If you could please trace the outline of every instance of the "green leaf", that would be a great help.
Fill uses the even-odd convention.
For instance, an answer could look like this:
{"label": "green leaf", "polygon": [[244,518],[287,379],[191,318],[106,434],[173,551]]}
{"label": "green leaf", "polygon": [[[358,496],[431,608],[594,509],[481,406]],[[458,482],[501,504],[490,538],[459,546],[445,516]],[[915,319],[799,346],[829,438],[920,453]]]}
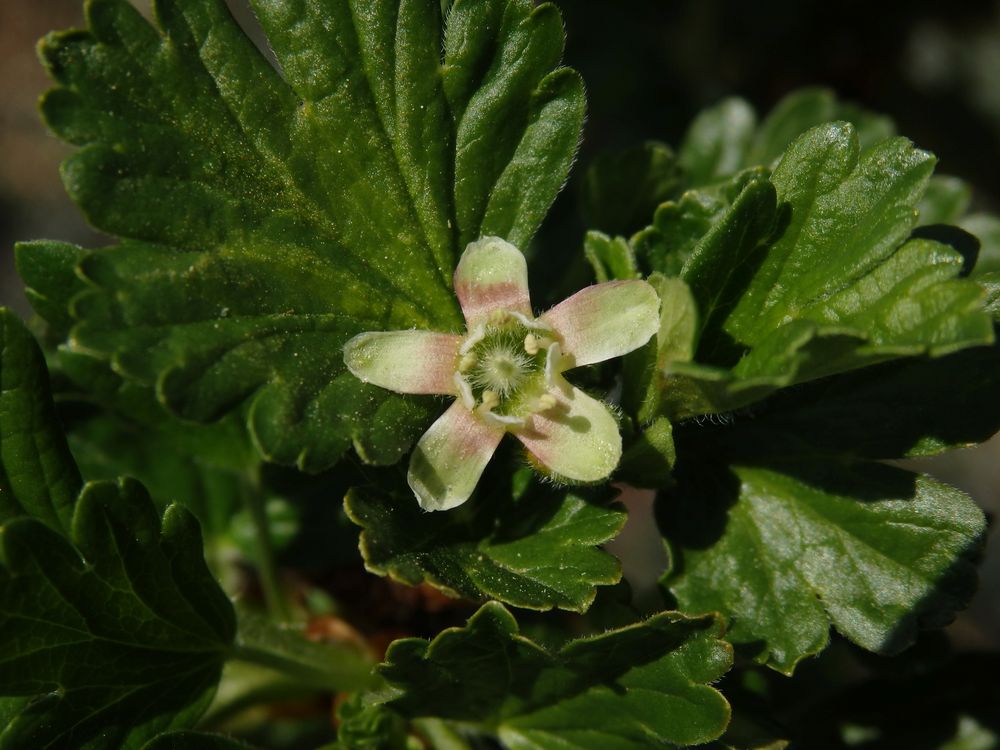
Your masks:
{"label": "green leaf", "polygon": [[581,185],[581,208],[587,226],[613,234],[629,234],[643,227],[658,205],[680,193],[683,185],[682,170],[671,148],[661,142],[650,141],[621,151],[602,152],[588,167]]}
{"label": "green leaf", "polygon": [[[395,463],[431,420],[436,405],[364,385],[345,370],[340,352],[345,341],[359,331],[417,327],[455,331],[461,322],[451,284],[452,265],[466,243],[484,234],[497,234],[523,247],[530,239],[568,174],[585,112],[582,84],[573,70],[557,68],[565,35],[556,7],[519,0],[472,0],[453,6],[444,38],[437,0],[308,3],[255,0],[253,7],[282,71],[280,75],[237,26],[220,0],[162,0],[156,5],[157,29],[123,0],[96,0],[87,4],[88,30],[51,34],[42,44],[42,56],[58,86],[43,98],[43,114],[57,135],[83,148],[63,166],[68,192],[96,227],[123,239],[120,245],[81,255],[76,269],[91,288],[69,300],[46,293],[45,306],[59,325],[66,307],[78,321],[69,339],[72,349],[110,359],[116,372],[153,387],[167,408],[187,419],[207,422],[245,406],[250,434],[264,458],[314,471],[330,466],[352,445],[369,463]],[[48,245],[45,253],[73,253]]]}
{"label": "green leaf", "polygon": [[828,89],[807,87],[791,93],[777,103],[758,128],[746,157],[745,166],[766,165],[775,161],[799,136],[815,126],[837,120],[849,122],[855,127],[862,147],[868,147],[895,135],[895,126],[889,118],[838,100],[833,92]]}
{"label": "green leaf", "polygon": [[[965,260],[959,252],[930,238],[907,238],[917,219],[914,209],[933,167],[933,158],[902,139],[887,140],[861,152],[854,130],[846,124],[832,124],[809,131],[789,148],[768,183],[752,179],[692,250],[679,273],[698,302],[701,331],[693,364],[676,363],[662,373],[663,410],[673,419],[740,408],[786,386],[896,358],[927,353],[935,356],[993,341],[992,323],[983,308],[984,294],[981,286],[959,277]],[[733,271],[752,268],[752,276]]]}
{"label": "green leaf", "polygon": [[949,224],[956,224],[966,213],[971,200],[971,188],[965,181],[951,176],[935,175],[929,182],[926,190],[918,205],[920,225]]}
{"label": "green leaf", "polygon": [[825,648],[831,623],[841,634],[866,649],[891,654],[911,644],[919,628],[945,625],[967,603],[975,587],[974,559],[984,538],[985,524],[982,512],[962,492],[927,477],[883,465],[817,461],[803,457],[770,464],[690,467],[676,488],[659,499],[658,525],[670,544],[672,564],[663,581],[685,612],[721,612],[731,623],[726,637],[753,658],[789,674],[800,660]]}
{"label": "green leaf", "polygon": [[8,310],[0,308],[0,524],[23,515],[32,516],[58,530],[68,529],[72,516],[74,503],[81,484],[81,478],[59,426],[51,399],[48,375],[42,355],[34,339],[18,318]]}
{"label": "green leaf", "polygon": [[636,260],[630,244],[623,237],[616,237],[612,238],[600,232],[590,231],[585,235],[584,246],[585,256],[593,268],[597,281],[601,283],[612,280],[621,280],[638,278],[640,274],[636,266]]}
{"label": "green leaf", "polygon": [[91,750],[137,746],[164,730],[191,726],[208,705],[236,628],[231,605],[205,566],[197,523],[187,510],[173,505],[160,520],[146,492],[133,480],[87,484],[77,502],[69,540],[33,518],[19,518],[5,524],[0,540],[3,568],[0,572],[0,626],[8,651],[0,670],[0,685],[7,696],[37,696],[3,731],[4,748],[61,746]]}
{"label": "green leaf", "polygon": [[974,276],[1000,271],[1000,217],[987,214],[970,214],[959,220],[958,225],[977,238],[980,242],[980,248],[978,261],[974,269]]}
{"label": "green leaf", "polygon": [[685,170],[688,184],[696,186],[708,185],[737,173],[746,163],[747,153],[755,131],[756,115],[752,107],[744,100],[732,96],[700,112],[691,123],[678,152],[678,159]]}
{"label": "green leaf", "polygon": [[655,212],[652,224],[634,235],[631,240],[636,255],[648,271],[662,273],[668,276],[677,276],[699,244],[717,222],[725,216],[727,210],[748,185],[766,181],[770,173],[766,169],[758,167],[746,170],[712,188],[686,191],[679,199],[662,203]]}
{"label": "green leaf", "polygon": [[815,126],[837,120],[851,122],[857,130],[862,146],[870,146],[895,134],[895,127],[890,119],[838,100],[831,90],[811,87],[797,90],[784,97],[758,125],[756,114],[748,103],[738,98],[728,98],[702,111],[692,122],[683,140],[679,153],[679,161],[685,167],[688,187],[703,187],[724,180],[749,167],[772,165],[799,136]]}
{"label": "green leaf", "polygon": [[692,618],[666,611],[629,627],[571,641],[552,654],[519,634],[516,621],[500,604],[488,603],[464,627],[446,630],[433,640],[407,639],[392,643],[379,672],[400,694],[387,704],[407,717],[430,716],[485,723],[494,728],[506,746],[517,750],[622,750],[702,744],[721,735],[729,719],[729,705],[709,684],[720,677],[731,665],[731,654],[714,617]]}
{"label": "green leaf", "polygon": [[184,731],[186,732],[173,732],[161,735],[155,738],[142,746],[141,750],[253,750],[252,746],[230,738],[219,735]]}
{"label": "green leaf", "polygon": [[568,490],[558,490],[535,482],[519,494],[499,489],[492,493],[480,493],[462,507],[445,513],[424,513],[410,492],[383,492],[370,487],[350,490],[344,507],[353,521],[364,529],[360,544],[368,570],[413,585],[426,582],[450,594],[474,599],[493,598],[521,607],[544,611],[553,608],[584,612],[594,599],[596,586],[616,584],[622,575],[617,560],[596,547],[615,536],[627,520],[624,510],[603,499]]}

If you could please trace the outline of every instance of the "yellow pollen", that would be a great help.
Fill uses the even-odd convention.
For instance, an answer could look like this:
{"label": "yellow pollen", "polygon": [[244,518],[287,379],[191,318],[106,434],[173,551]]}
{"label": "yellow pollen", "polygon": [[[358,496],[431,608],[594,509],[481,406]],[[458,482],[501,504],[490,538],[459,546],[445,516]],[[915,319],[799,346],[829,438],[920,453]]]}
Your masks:
{"label": "yellow pollen", "polygon": [[547,393],[538,398],[538,408],[543,411],[554,408],[558,403],[556,397],[549,393]]}
{"label": "yellow pollen", "polygon": [[539,343],[536,337],[533,334],[529,333],[525,336],[524,343],[524,348],[527,353],[532,356],[536,355],[539,350]]}
{"label": "yellow pollen", "polygon": [[459,362],[458,368],[459,372],[465,373],[474,367],[477,362],[477,358],[472,353],[468,353],[463,356]]}

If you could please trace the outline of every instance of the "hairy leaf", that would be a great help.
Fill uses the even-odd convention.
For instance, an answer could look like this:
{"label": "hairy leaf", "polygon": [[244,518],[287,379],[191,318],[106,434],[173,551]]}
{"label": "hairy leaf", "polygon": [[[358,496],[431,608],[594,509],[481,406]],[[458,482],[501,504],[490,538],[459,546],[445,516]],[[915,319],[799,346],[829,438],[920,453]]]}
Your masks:
{"label": "hairy leaf", "polygon": [[772,165],[799,136],[813,127],[836,120],[848,121],[855,126],[863,146],[870,146],[895,134],[895,128],[890,119],[838,100],[831,90],[820,88],[802,88],[781,99],[758,126],[756,114],[747,102],[738,98],[728,98],[701,112],[692,122],[679,150],[679,160],[686,170],[688,187],[702,187],[728,178],[745,168]]}
{"label": "hairy leaf", "polygon": [[731,665],[731,653],[714,618],[690,618],[668,611],[631,626],[571,641],[553,654],[518,633],[517,621],[499,604],[488,603],[464,627],[446,630],[431,642],[419,639],[397,640],[388,651],[380,674],[400,693],[387,704],[407,717],[431,716],[492,724],[506,746],[515,750],[621,750],[701,744],[719,736],[729,720],[729,707],[723,697],[707,684],[719,678]]}
{"label": "hairy leaf", "polygon": [[36,696],[4,730],[0,743],[10,748],[71,747],[92,750],[136,746],[166,729],[191,726],[206,707],[215,689],[223,660],[236,631],[231,605],[205,566],[197,522],[180,506],[169,507],[161,522],[143,488],[132,480],[87,484],[76,504],[70,540],[62,537],[37,519],[18,518],[3,525],[0,580],[0,628],[9,647],[0,671],[0,685],[7,696]]}
{"label": "hairy leaf", "polygon": [[461,322],[450,282],[453,264],[464,244],[486,233],[525,246],[565,179],[577,144],[584,109],[581,80],[569,69],[558,69],[564,34],[556,7],[519,0],[471,0],[453,6],[444,38],[437,0],[308,3],[255,0],[254,9],[282,71],[280,75],[237,26],[220,0],[159,0],[154,28],[124,0],[97,0],[87,5],[88,30],[51,34],[42,45],[43,59],[58,85],[42,101],[46,121],[59,136],[83,148],[64,165],[65,186],[93,224],[123,241],[102,251],[46,250],[81,254],[77,269],[91,288],[70,301],[44,294],[45,306],[60,325],[67,305],[77,321],[69,340],[74,350],[107,358],[127,378],[152,386],[169,409],[190,420],[210,421],[245,405],[250,434],[264,458],[314,471],[333,465],[351,444],[370,463],[396,462],[432,417],[435,405],[364,385],[344,370],[341,345],[358,331],[418,327],[456,330]]}
{"label": "hairy leaf", "polygon": [[484,493],[458,510],[430,514],[422,512],[410,492],[389,493],[360,488],[349,491],[345,505],[349,516],[362,528],[361,547],[368,569],[412,585],[427,582],[451,594],[475,599],[493,598],[521,607],[542,610],[557,608],[584,612],[594,599],[596,586],[615,584],[621,577],[619,562],[596,547],[614,537],[627,518],[622,508],[580,493],[555,489],[535,483],[522,493],[503,492]]}
{"label": "hairy leaf", "polygon": [[59,426],[50,395],[48,375],[42,355],[32,335],[11,311],[0,308],[0,524],[25,514],[38,519],[55,529],[67,529],[71,521],[74,503],[81,484],[81,478]]}
{"label": "hairy leaf", "polygon": [[913,207],[928,180],[934,159],[901,139],[888,140],[862,151],[852,127],[835,123],[813,129],[796,141],[783,156],[769,182],[754,178],[694,246],[678,274],[690,287],[698,307],[700,331],[693,363],[676,362],[660,373],[663,411],[673,419],[740,408],[786,386],[900,357],[922,354],[940,355],[993,341],[992,323],[983,308],[984,294],[981,286],[960,277],[965,258],[947,245],[928,238],[907,238],[917,218]]}
{"label": "hairy leaf", "polygon": [[796,459],[764,465],[705,466],[690,471],[658,503],[658,523],[670,546],[673,564],[663,580],[685,612],[720,612],[731,622],[727,637],[754,658],[788,674],[803,657],[819,652],[826,644],[830,625],[864,649],[891,654],[912,643],[918,628],[944,625],[966,604],[976,585],[974,564],[986,529],[983,514],[964,493],[932,479],[883,465]]}

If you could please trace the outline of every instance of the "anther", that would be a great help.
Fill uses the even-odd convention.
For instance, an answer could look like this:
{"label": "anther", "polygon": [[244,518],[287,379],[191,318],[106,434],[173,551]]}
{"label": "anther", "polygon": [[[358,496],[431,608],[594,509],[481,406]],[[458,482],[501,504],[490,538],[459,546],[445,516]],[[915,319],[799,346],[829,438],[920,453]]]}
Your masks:
{"label": "anther", "polygon": [[481,405],[484,410],[489,410],[500,403],[498,395],[495,391],[487,389],[483,391],[481,395],[482,403]]}
{"label": "anther", "polygon": [[458,367],[459,372],[465,373],[472,369],[477,364],[477,358],[471,352],[463,355],[459,362]]}
{"label": "anther", "polygon": [[537,338],[533,334],[529,333],[525,336],[524,343],[524,348],[527,353],[532,356],[536,355],[539,350],[539,343]]}
{"label": "anther", "polygon": [[557,406],[558,402],[556,398],[551,393],[546,393],[539,397],[537,404],[539,411],[544,411],[552,409]]}

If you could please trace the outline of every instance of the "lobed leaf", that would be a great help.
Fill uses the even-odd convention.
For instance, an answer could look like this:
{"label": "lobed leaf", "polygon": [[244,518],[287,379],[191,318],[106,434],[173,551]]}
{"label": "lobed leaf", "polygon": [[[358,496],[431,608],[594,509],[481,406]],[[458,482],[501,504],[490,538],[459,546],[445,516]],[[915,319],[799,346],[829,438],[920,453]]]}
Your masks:
{"label": "lobed leaf", "polygon": [[731,665],[731,653],[713,617],[693,618],[667,611],[631,626],[571,641],[553,654],[518,633],[517,621],[498,603],[488,603],[462,628],[447,629],[430,642],[416,638],[393,642],[379,671],[397,693],[386,705],[408,717],[432,716],[494,725],[500,738],[511,750],[634,749],[656,746],[678,747],[700,744],[720,736],[729,720],[729,704],[708,684],[720,677]]}
{"label": "lobed leaf", "polygon": [[721,612],[731,623],[726,637],[754,658],[788,674],[802,658],[820,651],[827,643],[830,626],[860,646],[881,653],[895,653],[913,642],[919,628],[944,625],[967,603],[975,587],[974,561],[984,538],[985,524],[982,512],[962,492],[927,477],[883,465],[825,461],[801,457],[753,465],[734,462],[730,467],[690,471],[658,502],[658,523],[670,545],[672,564],[663,581],[686,612]]}
{"label": "lobed leaf", "polygon": [[0,307],[0,524],[21,516],[32,516],[58,530],[68,529],[73,513],[73,505],[81,485],[81,479],[59,425],[51,399],[48,375],[42,355],[34,339],[18,318],[9,310]]}
{"label": "lobed leaf", "polygon": [[[704,235],[692,246],[677,275],[688,284],[697,306],[700,325],[692,363],[677,361],[653,373],[664,413],[673,419],[733,410],[762,399],[780,388],[899,357],[926,354],[936,356],[993,341],[992,322],[983,307],[984,293],[979,284],[960,278],[966,261],[961,253],[932,238],[908,237],[916,222],[914,207],[930,174],[932,158],[901,139],[888,140],[861,152],[853,128],[842,123],[814,128],[795,142],[782,158],[769,181],[752,177],[729,207],[710,222]],[[668,255],[662,264],[667,273],[673,269]]]}
{"label": "lobed leaf", "polygon": [[482,493],[458,510],[433,514],[422,512],[412,495],[357,488],[347,494],[345,509],[353,521],[363,528],[360,545],[368,570],[414,585],[426,582],[452,595],[475,599],[494,598],[516,606],[539,610],[560,609],[585,612],[595,597],[595,586],[616,584],[621,576],[620,564],[597,546],[614,537],[624,524],[627,516],[619,506],[576,492],[535,485],[512,497],[510,490]]}
{"label": "lobed leaf", "polygon": [[34,518],[21,518],[5,523],[0,541],[0,625],[8,653],[0,669],[0,682],[6,695],[33,697],[4,728],[0,743],[9,748],[71,747],[89,750],[137,746],[166,729],[191,726],[209,704],[236,627],[231,606],[205,566],[197,523],[188,511],[173,505],[160,520],[143,488],[132,480],[87,484],[76,505],[69,540]]}
{"label": "lobed leaf", "polygon": [[95,0],[87,4],[87,30],[52,34],[41,44],[42,56],[57,85],[43,100],[43,113],[55,134],[83,148],[63,166],[67,189],[95,227],[122,238],[120,245],[91,252],[49,244],[22,249],[29,284],[53,255],[73,256],[89,290],[58,282],[34,294],[41,312],[63,328],[67,307],[76,321],[68,342],[75,351],[105,358],[126,378],[153,387],[168,409],[189,420],[210,421],[243,408],[251,436],[264,458],[315,472],[334,464],[350,445],[369,463],[395,463],[434,415],[434,405],[361,384],[343,368],[343,343],[359,331],[419,327],[453,331],[462,322],[450,284],[453,263],[466,242],[488,233],[526,246],[566,177],[577,143],[584,110],[582,86],[575,72],[557,68],[564,35],[556,8],[520,0],[471,0],[453,5],[443,39],[437,0],[311,3],[258,0],[252,4],[280,66],[280,75],[237,26],[221,0],[159,0],[154,28],[126,0]]}

